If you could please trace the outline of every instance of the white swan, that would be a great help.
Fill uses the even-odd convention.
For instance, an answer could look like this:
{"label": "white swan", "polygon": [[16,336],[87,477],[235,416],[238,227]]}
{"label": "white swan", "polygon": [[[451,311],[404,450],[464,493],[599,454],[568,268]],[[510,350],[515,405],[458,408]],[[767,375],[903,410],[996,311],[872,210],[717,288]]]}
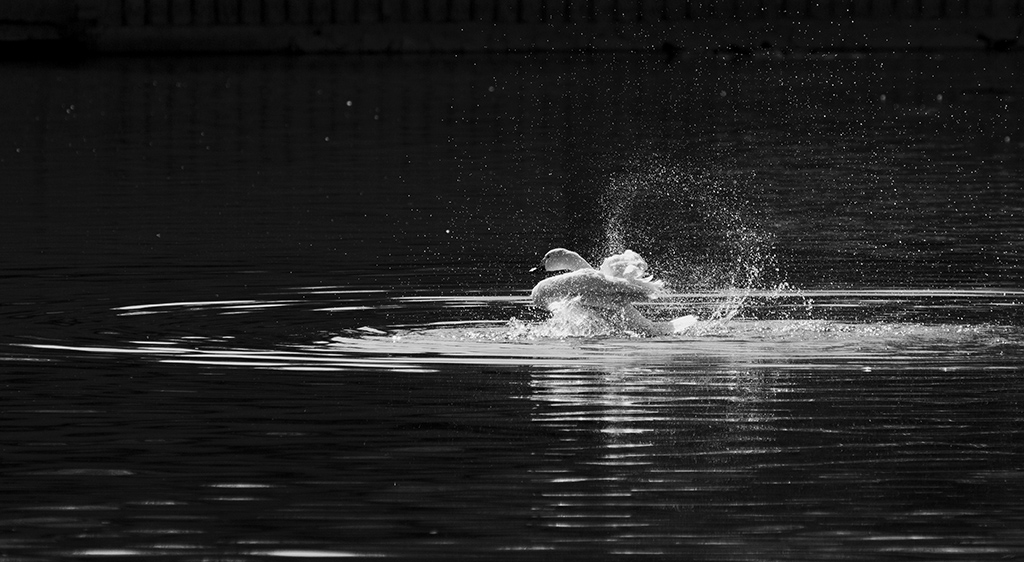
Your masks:
{"label": "white swan", "polygon": [[663,282],[654,280],[647,272],[648,266],[640,255],[630,250],[606,258],[598,271],[577,253],[563,248],[556,248],[546,253],[540,265],[547,271],[569,271],[540,281],[533,289],[531,294],[534,304],[556,311],[569,303],[583,308],[617,330],[646,335],[662,335],[683,332],[698,322],[696,316],[686,316],[667,322],[654,322],[642,316],[631,303],[654,298],[664,286]]}

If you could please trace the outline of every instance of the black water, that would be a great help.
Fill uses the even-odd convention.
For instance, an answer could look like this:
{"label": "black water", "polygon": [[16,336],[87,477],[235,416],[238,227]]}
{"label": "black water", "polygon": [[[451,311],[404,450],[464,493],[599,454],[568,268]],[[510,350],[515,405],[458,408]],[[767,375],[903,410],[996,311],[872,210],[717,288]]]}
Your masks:
{"label": "black water", "polygon": [[[625,554],[712,560],[1014,559],[1024,555],[1024,192],[1024,91],[1020,56],[920,55],[661,60],[647,55],[456,57],[107,59],[62,66],[4,63],[0,114],[0,556],[12,560],[113,557],[236,560],[297,557],[603,559]],[[560,333],[528,301],[532,265],[551,246],[573,247],[593,259],[628,246],[644,255],[673,293],[643,308],[657,318],[697,312],[703,321],[688,334],[654,339]]]}

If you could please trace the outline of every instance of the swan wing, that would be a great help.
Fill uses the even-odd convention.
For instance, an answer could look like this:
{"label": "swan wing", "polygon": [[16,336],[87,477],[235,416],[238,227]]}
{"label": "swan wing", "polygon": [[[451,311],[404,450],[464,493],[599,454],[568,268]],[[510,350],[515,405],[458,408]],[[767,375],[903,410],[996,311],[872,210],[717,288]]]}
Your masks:
{"label": "swan wing", "polygon": [[610,277],[597,270],[587,269],[558,275],[543,280],[534,287],[531,296],[535,304],[546,307],[553,302],[579,297],[580,303],[587,306],[603,308],[620,307],[634,301],[648,299],[648,292],[632,283],[624,279]]}
{"label": "swan wing", "polygon": [[622,280],[644,291],[646,296],[650,296],[664,288],[664,282],[654,280],[652,276],[648,274],[648,265],[644,259],[634,251],[627,250],[622,253],[611,256],[605,259],[601,266],[601,272],[608,277]]}

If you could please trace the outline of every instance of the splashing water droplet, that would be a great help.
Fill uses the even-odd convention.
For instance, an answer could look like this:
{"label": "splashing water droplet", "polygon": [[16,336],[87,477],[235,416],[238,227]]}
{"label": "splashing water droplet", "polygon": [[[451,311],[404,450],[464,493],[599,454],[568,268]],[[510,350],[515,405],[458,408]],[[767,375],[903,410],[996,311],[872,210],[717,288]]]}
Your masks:
{"label": "splashing water droplet", "polygon": [[605,233],[608,253],[617,253],[630,248],[644,256],[658,277],[665,279],[674,290],[714,290],[726,288],[749,288],[763,286],[768,274],[777,272],[770,236],[760,229],[749,193],[756,190],[746,178],[727,173],[694,172],[677,167],[656,165],[642,171],[623,174],[611,179],[602,207],[606,215]]}

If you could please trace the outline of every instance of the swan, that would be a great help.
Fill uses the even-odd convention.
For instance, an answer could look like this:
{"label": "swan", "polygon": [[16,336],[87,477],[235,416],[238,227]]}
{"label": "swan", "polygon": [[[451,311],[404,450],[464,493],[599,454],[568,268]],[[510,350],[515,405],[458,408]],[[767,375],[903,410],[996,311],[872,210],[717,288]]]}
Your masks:
{"label": "swan", "polygon": [[649,266],[640,255],[630,250],[606,258],[602,263],[600,269],[596,269],[577,253],[563,248],[555,248],[546,253],[539,266],[534,271],[543,267],[545,271],[569,271],[542,280],[532,289],[531,298],[536,305],[555,311],[570,303],[578,306],[620,330],[645,335],[664,335],[683,332],[698,322],[695,316],[686,316],[667,322],[654,322],[642,316],[631,303],[654,298],[664,289],[664,283],[653,279],[647,272]]}

